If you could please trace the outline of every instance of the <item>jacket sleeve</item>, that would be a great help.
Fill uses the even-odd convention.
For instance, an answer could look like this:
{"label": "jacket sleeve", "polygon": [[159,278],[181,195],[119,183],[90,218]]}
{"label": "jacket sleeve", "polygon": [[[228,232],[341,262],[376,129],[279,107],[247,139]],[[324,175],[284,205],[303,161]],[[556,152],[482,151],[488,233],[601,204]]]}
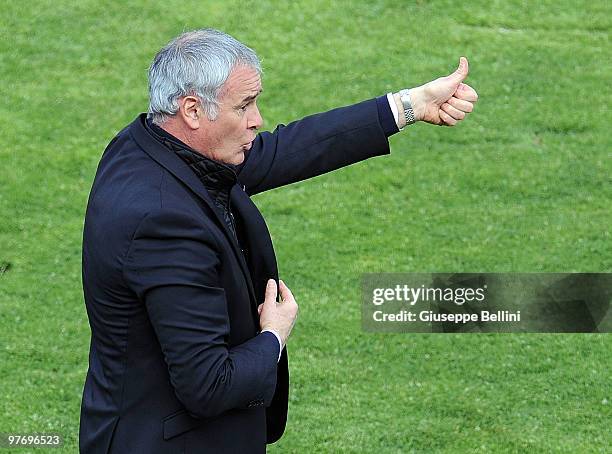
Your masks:
{"label": "jacket sleeve", "polygon": [[129,286],[144,303],[167,363],[170,379],[179,400],[192,415],[199,418],[213,417],[231,409],[270,404],[275,391],[277,361],[279,346],[273,333],[262,333],[242,344],[229,349],[228,342],[230,328],[224,289],[220,287],[218,246],[202,222],[182,213],[160,210],[146,216],[141,222],[134,236],[124,264],[124,276]]}
{"label": "jacket sleeve", "polygon": [[389,153],[389,143],[379,117],[376,98],[350,106],[339,108],[323,113],[312,115],[287,125],[280,125],[272,132],[263,132],[258,134],[244,162],[238,169],[238,178],[245,187],[246,192],[251,195],[319,175],[372,157]]}

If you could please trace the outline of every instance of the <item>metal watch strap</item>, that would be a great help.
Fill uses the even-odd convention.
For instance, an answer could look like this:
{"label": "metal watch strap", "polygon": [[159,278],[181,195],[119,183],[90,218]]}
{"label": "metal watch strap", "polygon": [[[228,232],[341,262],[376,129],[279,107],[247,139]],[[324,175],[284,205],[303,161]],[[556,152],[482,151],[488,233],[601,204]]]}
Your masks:
{"label": "metal watch strap", "polygon": [[405,119],[406,121],[406,125],[414,124],[416,121],[413,108],[412,107],[411,99],[410,98],[409,89],[404,89],[399,91],[400,98],[403,106]]}

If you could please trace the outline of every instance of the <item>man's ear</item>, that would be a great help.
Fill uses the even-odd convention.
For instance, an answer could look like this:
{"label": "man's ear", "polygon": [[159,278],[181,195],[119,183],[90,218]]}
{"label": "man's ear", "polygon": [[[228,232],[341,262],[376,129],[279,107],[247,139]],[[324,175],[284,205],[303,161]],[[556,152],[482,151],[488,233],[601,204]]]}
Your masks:
{"label": "man's ear", "polygon": [[191,129],[198,129],[201,125],[202,115],[203,113],[201,108],[200,103],[198,98],[194,96],[186,96],[179,99],[179,114],[184,123]]}

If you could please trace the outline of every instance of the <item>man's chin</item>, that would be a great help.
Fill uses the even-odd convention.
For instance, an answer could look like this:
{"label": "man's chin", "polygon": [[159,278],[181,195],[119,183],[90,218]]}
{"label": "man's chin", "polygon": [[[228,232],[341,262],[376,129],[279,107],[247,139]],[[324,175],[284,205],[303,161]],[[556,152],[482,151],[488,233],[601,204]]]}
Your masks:
{"label": "man's chin", "polygon": [[244,162],[245,158],[245,154],[247,151],[245,150],[243,150],[237,154],[236,155],[231,163],[231,164],[236,166],[241,164]]}
{"label": "man's chin", "polygon": [[233,164],[238,165],[244,162],[246,156],[251,149],[253,143],[251,142],[242,146],[240,152],[236,154]]}

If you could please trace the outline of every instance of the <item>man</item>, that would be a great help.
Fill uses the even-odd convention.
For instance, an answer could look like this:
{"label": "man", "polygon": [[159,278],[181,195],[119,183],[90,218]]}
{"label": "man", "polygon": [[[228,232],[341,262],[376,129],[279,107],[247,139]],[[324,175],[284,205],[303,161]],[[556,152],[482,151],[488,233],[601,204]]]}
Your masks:
{"label": "man", "polygon": [[287,411],[288,381],[286,343],[297,315],[297,304],[288,287],[279,280],[275,257],[266,223],[248,196],[317,175],[390,151],[387,137],[415,120],[453,126],[472,110],[477,93],[462,82],[468,73],[467,60],[462,58],[457,72],[416,88],[312,116],[268,132],[256,134],[262,123],[256,100],[262,89],[260,63],[252,50],[224,33],[208,29],[182,34],[157,53],[149,72],[150,108],[116,136],[104,152],[91,191],[85,221],[83,244],[83,280],[85,301],[92,332],[88,372],[83,394],[80,434],[80,451],[90,453],[264,452],[266,444],[276,441],[284,431]]}

